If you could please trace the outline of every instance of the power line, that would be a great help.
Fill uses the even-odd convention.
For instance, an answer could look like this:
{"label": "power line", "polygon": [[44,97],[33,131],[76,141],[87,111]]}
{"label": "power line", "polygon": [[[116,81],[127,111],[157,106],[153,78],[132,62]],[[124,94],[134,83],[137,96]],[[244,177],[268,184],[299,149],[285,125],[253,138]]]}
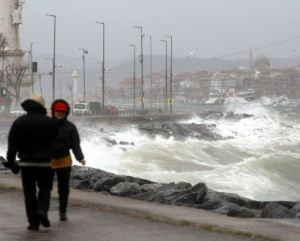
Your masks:
{"label": "power line", "polygon": [[[291,38],[279,41],[264,45],[260,46],[261,47],[252,48],[253,51],[255,51],[267,48],[278,45],[293,41],[299,39],[300,39],[300,35]],[[235,52],[228,54],[216,57],[214,58],[223,58],[230,57],[238,55],[245,54],[249,53],[249,50],[245,50],[241,51]]]}
{"label": "power line", "polygon": [[[119,73],[120,74],[128,74],[128,71],[107,71],[108,73],[115,74]],[[71,69],[70,71],[65,70],[67,71],[56,71],[56,73],[61,74],[70,74],[72,73]],[[93,74],[99,74],[99,71],[86,71],[86,73]],[[82,71],[78,71],[79,74],[84,72],[82,72]]]}

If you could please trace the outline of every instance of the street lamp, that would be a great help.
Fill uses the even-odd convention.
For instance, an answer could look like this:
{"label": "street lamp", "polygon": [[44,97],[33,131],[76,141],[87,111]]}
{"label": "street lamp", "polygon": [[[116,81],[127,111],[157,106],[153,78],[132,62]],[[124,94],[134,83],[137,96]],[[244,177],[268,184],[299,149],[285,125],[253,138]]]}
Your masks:
{"label": "street lamp", "polygon": [[173,37],[170,35],[165,37],[170,38],[170,42],[171,44],[170,49],[171,47],[170,51],[171,55],[170,60],[170,113],[174,112],[173,111],[173,92],[172,94],[173,90],[172,91],[173,87],[173,82],[172,84],[173,80],[172,81],[173,73]]}
{"label": "street lamp", "polygon": [[30,63],[31,71],[31,77],[32,91],[32,95],[34,92],[34,87],[33,72],[33,48],[32,46],[36,43],[38,42],[31,42],[30,45],[30,57],[31,65]]}
{"label": "street lamp", "polygon": [[86,85],[85,70],[85,54],[88,54],[88,51],[87,50],[83,48],[80,48],[78,49],[82,51],[83,67],[83,83],[84,87],[83,94],[83,99],[85,103],[86,101]]}
{"label": "street lamp", "polygon": [[53,55],[53,62],[52,69],[53,67],[52,76],[52,83],[53,99],[54,102],[55,98],[55,68],[56,52],[56,15],[50,14],[46,14],[46,16],[52,17],[54,21],[54,38]]}
{"label": "street lamp", "polygon": [[141,98],[142,114],[144,114],[144,88],[143,84],[144,86],[144,82],[143,65],[143,36],[144,38],[143,31],[143,27],[141,26],[134,26],[134,28],[140,29],[141,43],[141,54],[140,58],[141,64],[141,96],[142,94]]}
{"label": "street lamp", "polygon": [[104,115],[104,109],[105,93],[104,95],[105,91],[105,84],[104,86],[105,82],[105,23],[97,21],[96,20],[96,24],[98,24],[102,25],[103,29],[102,44],[103,42],[102,51],[103,55],[102,56],[102,115]]}
{"label": "street lamp", "polygon": [[168,110],[168,82],[167,84],[168,80],[168,76],[167,71],[168,67],[167,54],[168,44],[167,40],[159,40],[164,43],[165,43],[165,56],[166,54],[165,59],[165,112],[169,111]]}
{"label": "street lamp", "polygon": [[133,96],[134,112],[136,108],[136,45],[130,44],[128,45],[132,47],[133,47],[134,52],[134,56],[133,60],[134,64],[133,63],[134,68],[133,77]]}

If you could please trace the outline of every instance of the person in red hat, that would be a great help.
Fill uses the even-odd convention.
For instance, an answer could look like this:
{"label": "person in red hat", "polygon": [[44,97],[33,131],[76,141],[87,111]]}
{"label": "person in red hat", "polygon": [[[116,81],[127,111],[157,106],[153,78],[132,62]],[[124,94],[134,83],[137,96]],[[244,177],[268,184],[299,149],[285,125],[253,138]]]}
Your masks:
{"label": "person in red hat", "polygon": [[57,175],[58,190],[59,198],[59,210],[60,220],[63,221],[67,220],[67,209],[69,193],[69,185],[70,175],[72,164],[72,159],[70,153],[71,149],[77,161],[79,161],[82,165],[86,164],[82,150],[80,146],[80,139],[78,131],[75,125],[66,118],[70,112],[70,106],[66,101],[62,99],[58,99],[53,102],[51,107],[52,115],[58,125],[59,129],[59,134],[54,143],[53,148],[53,154],[54,158],[52,159],[51,166],[54,171],[54,175]]}

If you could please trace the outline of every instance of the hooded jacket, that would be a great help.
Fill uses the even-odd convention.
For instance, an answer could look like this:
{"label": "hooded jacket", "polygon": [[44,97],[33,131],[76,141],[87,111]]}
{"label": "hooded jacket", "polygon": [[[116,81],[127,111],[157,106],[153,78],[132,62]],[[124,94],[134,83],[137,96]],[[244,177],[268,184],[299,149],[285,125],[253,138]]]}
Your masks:
{"label": "hooded jacket", "polygon": [[21,105],[27,113],[14,121],[9,132],[8,138],[8,142],[7,161],[10,163],[14,163],[17,154],[20,159],[19,166],[50,166],[50,161],[53,156],[52,154],[51,147],[55,137],[58,135],[58,129],[57,125],[54,120],[46,115],[46,111],[45,107],[33,100],[29,99],[24,101]]}
{"label": "hooded jacket", "polygon": [[[51,108],[52,114],[52,116],[55,120],[57,124],[59,129],[59,133],[54,142],[53,151],[54,158],[62,158],[70,155],[70,150],[72,150],[77,161],[80,161],[84,159],[84,155],[83,154],[80,145],[80,139],[78,131],[75,125],[67,119],[67,115],[68,116],[70,111],[70,107],[68,103],[64,100],[63,99],[59,99],[55,101],[54,101]],[[68,108],[66,115],[66,118],[65,118],[61,120],[55,118],[54,113],[54,107],[57,102],[62,102],[66,104]]]}

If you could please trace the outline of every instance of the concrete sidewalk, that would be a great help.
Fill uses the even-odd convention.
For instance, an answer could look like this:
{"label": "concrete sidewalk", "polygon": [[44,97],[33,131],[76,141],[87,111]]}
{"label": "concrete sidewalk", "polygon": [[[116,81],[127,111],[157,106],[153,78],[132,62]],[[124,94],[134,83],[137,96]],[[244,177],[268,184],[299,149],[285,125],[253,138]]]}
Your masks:
{"label": "concrete sidewalk", "polygon": [[[182,224],[180,225],[175,225],[175,231],[179,227],[187,226],[196,232],[200,232],[197,240],[201,237],[202,233],[208,233],[205,231],[214,231],[207,234],[220,235],[222,237],[216,237],[212,239],[208,238],[203,240],[271,240],[296,241],[300,241],[300,225],[294,220],[277,220],[247,219],[233,218],[210,212],[203,210],[195,209],[184,207],[172,206],[146,202],[101,194],[99,193],[72,190],[70,199],[73,207],[80,207],[80,211],[84,216],[84,211],[83,207],[93,208],[99,210],[97,212],[110,211],[112,215],[117,215],[126,214],[126,218],[138,218],[143,221],[148,220],[162,222],[158,225],[175,224]],[[21,189],[20,178],[10,175],[6,175],[0,172],[0,186],[10,188]],[[251,236],[265,237],[261,239],[246,238]],[[169,240],[162,236],[162,239],[149,239],[152,240]],[[182,237],[177,240],[194,240]],[[90,232],[94,232],[98,227],[94,227]],[[52,196],[56,197],[56,191],[54,191]],[[88,235],[85,229],[81,230]],[[21,216],[25,216],[23,211]],[[1,217],[5,217],[1,212]],[[151,223],[156,224],[150,221],[149,228]],[[115,229],[117,227],[112,223]],[[141,239],[132,239],[135,240],[143,240]],[[3,224],[3,219],[0,223]],[[238,237],[238,234],[243,235]]]}

